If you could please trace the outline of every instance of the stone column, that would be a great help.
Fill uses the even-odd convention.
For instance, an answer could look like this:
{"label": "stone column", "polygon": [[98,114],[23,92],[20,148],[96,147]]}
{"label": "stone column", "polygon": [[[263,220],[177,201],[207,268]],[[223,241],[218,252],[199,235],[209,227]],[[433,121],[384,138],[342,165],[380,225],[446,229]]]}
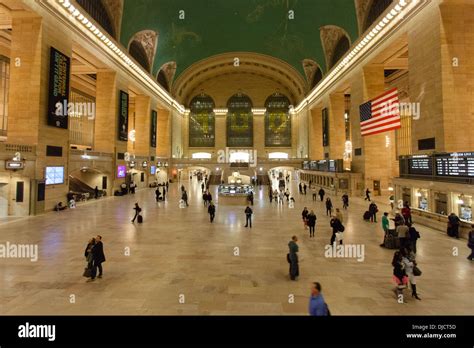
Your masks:
{"label": "stone column", "polygon": [[156,156],[159,158],[171,158],[171,114],[170,110],[162,109],[158,109],[157,134],[157,141]]}
{"label": "stone column", "polygon": [[324,158],[324,152],[322,136],[322,110],[320,107],[316,107],[310,110],[309,122],[309,156],[310,160],[320,160]]}
{"label": "stone column", "polygon": [[118,102],[118,96],[116,76],[115,72],[110,71],[108,72],[97,72],[96,91],[96,113],[94,135],[94,150],[100,152],[115,154],[115,150],[117,139]]}
{"label": "stone column", "polygon": [[345,122],[344,118],[345,110],[345,100],[344,93],[334,93],[329,96],[329,156],[330,159],[343,159],[345,140]]}
{"label": "stone column", "polygon": [[152,152],[150,145],[150,138],[151,116],[150,105],[151,101],[149,96],[137,95],[135,98],[135,132],[136,136],[135,147],[135,154],[138,156],[144,156],[149,157]]}

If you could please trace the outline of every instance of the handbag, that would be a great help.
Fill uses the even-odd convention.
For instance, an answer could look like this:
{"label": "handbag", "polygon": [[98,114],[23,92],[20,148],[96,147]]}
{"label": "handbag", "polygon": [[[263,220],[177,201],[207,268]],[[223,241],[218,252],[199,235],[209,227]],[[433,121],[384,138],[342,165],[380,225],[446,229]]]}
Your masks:
{"label": "handbag", "polygon": [[336,235],[336,239],[338,242],[343,240],[343,234],[342,232],[338,232],[334,235]]}
{"label": "handbag", "polygon": [[83,276],[87,278],[90,278],[92,275],[92,268],[86,267],[84,270]]}
{"label": "handbag", "polygon": [[413,272],[414,276],[420,276],[422,275],[422,271],[416,266],[413,267]]}

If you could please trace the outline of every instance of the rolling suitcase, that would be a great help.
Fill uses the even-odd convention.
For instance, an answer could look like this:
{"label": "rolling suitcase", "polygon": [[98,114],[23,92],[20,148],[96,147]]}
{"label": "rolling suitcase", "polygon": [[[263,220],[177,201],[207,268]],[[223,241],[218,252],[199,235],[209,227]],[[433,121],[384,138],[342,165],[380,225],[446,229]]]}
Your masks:
{"label": "rolling suitcase", "polygon": [[367,221],[368,220],[370,220],[371,216],[370,212],[368,211],[366,211],[363,216],[363,219]]}
{"label": "rolling suitcase", "polygon": [[137,220],[137,222],[141,224],[142,222],[143,224],[143,217],[140,215],[138,215]]}

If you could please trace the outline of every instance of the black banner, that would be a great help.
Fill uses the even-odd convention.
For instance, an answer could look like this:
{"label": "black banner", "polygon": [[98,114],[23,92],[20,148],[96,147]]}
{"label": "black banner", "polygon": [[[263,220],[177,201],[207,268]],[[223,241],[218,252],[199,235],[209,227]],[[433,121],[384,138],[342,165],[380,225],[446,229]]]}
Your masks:
{"label": "black banner", "polygon": [[151,131],[150,138],[150,145],[151,147],[156,148],[157,136],[157,112],[154,110],[152,110],[151,113],[151,122],[150,133]]}
{"label": "black banner", "polygon": [[60,52],[51,46],[50,51],[50,62],[48,100],[48,106],[47,123],[48,125],[64,129],[68,129],[68,108],[70,79],[70,58]]}
{"label": "black banner", "polygon": [[129,101],[129,97],[128,93],[124,92],[125,91],[120,90],[119,95],[119,111],[118,134],[118,140],[123,141],[128,141],[128,121]]}
{"label": "black banner", "polygon": [[322,110],[322,131],[323,145],[324,147],[329,146],[329,120],[328,109],[326,108]]}
{"label": "black banner", "polygon": [[[172,316],[161,317],[145,316],[140,317],[104,316],[45,316],[25,317],[3,316],[0,320],[2,331],[0,342],[2,347],[27,346],[64,346],[72,344],[82,347],[130,345],[134,347],[152,343],[167,344],[184,344],[195,347],[198,343],[208,345],[244,344],[267,345],[284,344],[292,347],[302,344],[308,344],[312,347],[319,347],[314,342],[327,342],[331,345],[355,347],[356,344],[366,347],[373,344],[379,346],[418,346],[472,347],[472,332],[473,316],[450,317],[446,316],[340,316],[324,317],[280,316],[271,317],[215,316],[200,317]],[[288,331],[288,328],[299,328],[296,334],[275,334]],[[175,335],[176,328],[185,328],[185,334]],[[86,334],[92,328],[100,328],[99,333]],[[246,328],[237,331],[236,328]],[[343,327],[344,334],[340,335]]]}

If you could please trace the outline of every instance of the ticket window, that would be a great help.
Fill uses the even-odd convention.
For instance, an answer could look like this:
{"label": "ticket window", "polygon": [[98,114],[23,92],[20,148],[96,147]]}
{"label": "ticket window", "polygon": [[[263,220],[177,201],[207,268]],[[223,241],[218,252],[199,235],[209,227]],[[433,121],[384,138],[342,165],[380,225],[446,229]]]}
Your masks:
{"label": "ticket window", "polygon": [[425,189],[415,189],[416,203],[416,208],[422,210],[427,211],[431,210],[429,208],[429,190]]}
{"label": "ticket window", "polygon": [[473,197],[469,195],[458,194],[454,194],[453,198],[455,207],[454,212],[457,214],[460,219],[466,221],[471,222],[472,220],[472,203]]}
{"label": "ticket window", "polygon": [[435,195],[435,211],[437,214],[444,215],[448,215],[448,198],[447,194],[436,192]]}

